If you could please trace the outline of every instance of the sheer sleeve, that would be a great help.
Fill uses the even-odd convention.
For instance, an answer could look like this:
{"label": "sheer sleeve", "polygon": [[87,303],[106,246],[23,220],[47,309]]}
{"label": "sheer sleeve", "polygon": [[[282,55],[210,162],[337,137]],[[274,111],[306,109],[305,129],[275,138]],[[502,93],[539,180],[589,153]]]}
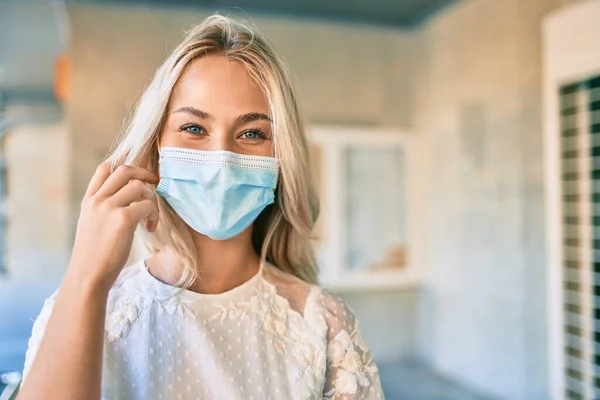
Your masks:
{"label": "sheer sleeve", "polygon": [[35,358],[53,308],[57,292],[56,290],[51,296],[46,299],[42,308],[38,316],[34,322],[31,335],[28,344],[28,348],[26,352],[25,361],[22,377],[22,381],[25,381],[26,377],[29,372]]}
{"label": "sheer sleeve", "polygon": [[323,395],[323,400],[361,400],[384,399],[378,369],[367,343],[362,339],[358,321],[350,307],[340,298],[323,289],[319,295],[319,302],[324,312],[324,317],[327,324],[327,337],[326,374]]}

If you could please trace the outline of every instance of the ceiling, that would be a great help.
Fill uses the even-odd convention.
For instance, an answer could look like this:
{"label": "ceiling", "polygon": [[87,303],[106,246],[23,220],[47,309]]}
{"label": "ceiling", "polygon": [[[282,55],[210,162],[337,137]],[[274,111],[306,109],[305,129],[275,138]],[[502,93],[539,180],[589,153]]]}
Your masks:
{"label": "ceiling", "polygon": [[327,20],[352,23],[393,26],[401,28],[414,28],[445,6],[459,0],[61,0],[0,0],[0,103],[20,102],[25,103],[35,101],[42,103],[52,99],[53,66],[57,56],[66,48],[68,32],[67,5],[75,3],[106,3],[111,5],[177,7],[195,8],[212,11],[221,11],[236,7],[252,15],[270,15]]}
{"label": "ceiling", "polygon": [[154,5],[169,7],[193,7],[212,10],[216,11],[233,7],[238,7],[251,14],[255,13],[272,14],[299,17],[327,19],[341,21],[394,26],[408,28],[416,26],[445,6],[458,0],[66,0],[72,3],[108,3]]}

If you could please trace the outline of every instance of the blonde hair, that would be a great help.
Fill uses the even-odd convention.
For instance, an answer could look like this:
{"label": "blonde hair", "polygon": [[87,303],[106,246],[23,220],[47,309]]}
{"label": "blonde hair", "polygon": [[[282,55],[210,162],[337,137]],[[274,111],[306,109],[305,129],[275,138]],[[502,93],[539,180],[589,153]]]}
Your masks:
{"label": "blonde hair", "polygon": [[[209,17],[188,32],[185,38],[160,67],[143,94],[131,119],[109,159],[114,167],[123,164],[144,167],[158,173],[158,145],[170,97],[176,83],[188,64],[199,57],[211,54],[221,54],[244,65],[252,78],[265,95],[272,115],[274,152],[280,163],[280,176],[275,195],[275,203],[267,207],[254,222],[252,242],[263,263],[267,261],[309,283],[316,283],[317,270],[312,247],[311,232],[318,214],[318,199],[311,181],[308,147],[304,127],[299,114],[297,100],[283,63],[276,55],[270,43],[254,28],[243,22],[217,14]],[[187,287],[199,278],[196,252],[189,230],[164,199],[159,197],[160,218],[156,232],[143,234],[145,244],[152,253],[162,250],[174,251],[184,266],[178,286]]]}

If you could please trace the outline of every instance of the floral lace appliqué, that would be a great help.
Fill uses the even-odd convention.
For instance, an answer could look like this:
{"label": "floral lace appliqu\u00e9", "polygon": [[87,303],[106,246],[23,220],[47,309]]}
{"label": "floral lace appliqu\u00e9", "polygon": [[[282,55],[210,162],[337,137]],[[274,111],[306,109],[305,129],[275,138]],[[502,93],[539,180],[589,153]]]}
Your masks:
{"label": "floral lace appliqu\u00e9", "polygon": [[111,343],[122,337],[125,328],[134,322],[138,317],[140,312],[140,308],[132,298],[125,298],[114,310],[108,317],[106,321],[106,342]]}
{"label": "floral lace appliqu\u00e9", "polygon": [[210,322],[214,321],[218,319],[221,323],[228,319],[232,320],[239,319],[243,320],[248,318],[248,313],[252,307],[251,303],[248,301],[243,301],[239,302],[231,302],[226,306],[217,304],[212,306],[219,310],[209,318]]}
{"label": "floral lace appliqu\u00e9", "polygon": [[362,339],[359,332],[356,330],[350,335],[346,330],[341,330],[329,344],[327,354],[328,361],[336,373],[333,384],[333,388],[325,394],[325,399],[332,399],[338,394],[342,395],[347,394],[356,394],[360,387],[368,387],[371,383],[368,376],[377,373],[377,368],[369,354],[366,344]]}
{"label": "floral lace appliqu\u00e9", "polygon": [[121,338],[127,328],[138,319],[149,306],[153,302],[159,306],[157,310],[159,315],[165,312],[171,315],[175,314],[195,318],[195,315],[189,307],[189,305],[184,303],[179,296],[174,296],[162,298],[157,298],[147,297],[141,294],[133,296],[124,296],[119,299],[113,308],[113,312],[107,316],[105,329],[106,331],[106,342],[111,343]]}
{"label": "floral lace appliqu\u00e9", "polygon": [[159,305],[158,311],[159,315],[166,311],[170,315],[178,314],[180,317],[186,316],[190,318],[194,318],[196,317],[194,313],[191,309],[189,304],[185,303],[180,296],[172,296],[167,298],[154,298],[151,300]]}
{"label": "floral lace appliqu\u00e9", "polygon": [[313,398],[324,378],[324,372],[320,366],[324,366],[325,350],[319,347],[313,338],[309,338],[299,326],[301,315],[292,315],[288,301],[276,294],[275,289],[269,285],[264,290],[257,290],[255,295],[247,301],[230,303],[226,306],[220,305],[213,306],[219,310],[208,319],[212,321],[218,320],[222,322],[228,319],[246,319],[251,314],[257,315],[261,323],[262,330],[270,336],[273,345],[279,354],[283,354],[290,349],[298,365],[297,365],[295,378],[304,385],[298,385],[299,389],[306,386],[307,390],[305,398]]}
{"label": "floral lace appliqu\u00e9", "polygon": [[[310,342],[304,342],[294,347],[294,355],[299,364],[296,369],[297,379],[302,381],[308,383],[308,387],[311,393],[317,394],[317,391],[324,380],[324,372],[320,366],[325,366],[325,352]],[[318,396],[319,400],[322,397]]]}
{"label": "floral lace appliqu\u00e9", "polygon": [[277,351],[283,355],[285,344],[290,339],[288,334],[287,311],[286,305],[282,303],[281,299],[276,298],[270,291],[258,291],[249,301],[231,302],[226,306],[220,305],[213,305],[218,311],[208,319],[210,321],[219,320],[222,322],[228,319],[239,319],[243,320],[249,317],[250,314],[258,315],[259,319],[262,323],[262,329],[273,337],[273,343]]}

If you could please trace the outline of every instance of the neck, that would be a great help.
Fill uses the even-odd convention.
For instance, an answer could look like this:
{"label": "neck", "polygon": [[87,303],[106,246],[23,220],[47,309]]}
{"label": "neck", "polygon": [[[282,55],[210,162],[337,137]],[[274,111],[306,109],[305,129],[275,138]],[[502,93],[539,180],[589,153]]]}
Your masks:
{"label": "neck", "polygon": [[[260,259],[252,245],[252,231],[251,227],[235,237],[225,240],[213,240],[192,230],[192,236],[197,252],[200,278],[195,281],[189,289],[198,293],[213,294],[223,293],[236,287],[247,281],[259,271]],[[160,252],[147,261],[148,267],[152,274],[164,282],[171,284],[176,283],[181,271],[171,267],[177,264],[172,255]]]}

